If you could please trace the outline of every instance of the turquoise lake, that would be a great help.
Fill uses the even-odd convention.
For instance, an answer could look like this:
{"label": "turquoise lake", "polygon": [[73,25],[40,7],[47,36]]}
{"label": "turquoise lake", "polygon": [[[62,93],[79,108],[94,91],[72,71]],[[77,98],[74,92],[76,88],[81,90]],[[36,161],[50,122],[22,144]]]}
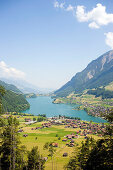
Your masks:
{"label": "turquoise lake", "polygon": [[47,117],[51,117],[55,116],[62,115],[73,117],[78,117],[82,120],[90,121],[92,120],[94,122],[100,123],[104,123],[107,121],[98,117],[94,117],[89,115],[83,110],[73,110],[73,108],[77,107],[77,105],[67,104],[54,104],[52,103],[53,99],[51,97],[41,96],[40,97],[34,98],[28,98],[27,100],[30,104],[30,109],[29,109],[25,111],[22,112],[25,113],[30,113],[35,115],[42,114],[46,114]]}

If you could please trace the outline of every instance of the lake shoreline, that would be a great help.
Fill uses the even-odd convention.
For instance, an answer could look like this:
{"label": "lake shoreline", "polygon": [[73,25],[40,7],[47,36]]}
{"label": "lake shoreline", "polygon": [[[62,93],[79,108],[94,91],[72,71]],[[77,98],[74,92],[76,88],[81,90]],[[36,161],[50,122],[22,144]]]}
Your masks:
{"label": "lake shoreline", "polygon": [[49,118],[50,117],[58,116],[59,115],[73,117],[77,117],[81,119],[82,120],[87,121],[91,121],[99,123],[103,123],[107,122],[107,121],[98,117],[95,117],[88,115],[86,111],[82,110],[73,110],[73,107],[79,106],[75,104],[69,104],[71,103],[65,104],[66,103],[60,104],[53,104],[53,99],[49,96],[50,97],[44,96],[39,96],[36,98],[30,98],[26,100],[30,103],[30,109],[26,110],[27,111],[22,111],[22,113],[30,113],[34,115],[43,114],[47,114],[45,115]]}

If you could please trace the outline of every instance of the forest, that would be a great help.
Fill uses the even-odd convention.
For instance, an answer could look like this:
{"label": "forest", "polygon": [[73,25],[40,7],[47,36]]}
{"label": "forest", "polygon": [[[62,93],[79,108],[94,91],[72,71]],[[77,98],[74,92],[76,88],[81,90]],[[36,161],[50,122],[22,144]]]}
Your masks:
{"label": "forest", "polygon": [[[18,94],[9,90],[5,90],[5,93],[2,97],[1,95],[2,110],[2,111],[7,112],[17,112],[25,110],[29,108],[30,106],[26,99],[25,98],[22,94]],[[4,87],[0,86],[0,90],[1,89]]]}
{"label": "forest", "polygon": [[102,96],[102,99],[113,98],[113,91],[105,90],[105,88],[98,88],[94,90],[90,90],[86,93],[93,95],[95,95],[97,97]]}

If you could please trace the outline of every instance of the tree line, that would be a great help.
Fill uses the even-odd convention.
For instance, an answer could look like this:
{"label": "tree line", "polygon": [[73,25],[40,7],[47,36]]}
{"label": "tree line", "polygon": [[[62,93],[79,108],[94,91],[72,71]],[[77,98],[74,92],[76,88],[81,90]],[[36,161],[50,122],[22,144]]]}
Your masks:
{"label": "tree line", "polygon": [[98,88],[94,90],[88,90],[88,92],[86,93],[94,95],[97,97],[102,96],[102,99],[113,98],[113,91],[107,90],[104,89],[106,88]]}

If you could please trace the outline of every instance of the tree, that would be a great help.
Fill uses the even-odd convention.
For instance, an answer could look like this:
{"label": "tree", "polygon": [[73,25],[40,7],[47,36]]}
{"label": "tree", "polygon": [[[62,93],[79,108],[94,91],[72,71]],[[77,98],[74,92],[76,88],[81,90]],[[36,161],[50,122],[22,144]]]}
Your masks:
{"label": "tree", "polygon": [[35,170],[43,170],[44,168],[44,164],[45,162],[40,154],[39,155],[38,147],[33,147],[32,149],[28,154],[28,170],[32,170],[30,169]]}
{"label": "tree", "polygon": [[0,86],[0,114],[4,113],[3,112],[2,100],[2,96],[4,96],[5,92],[6,92],[4,87],[2,86]]}
{"label": "tree", "polygon": [[[74,155],[69,161],[66,167],[69,170],[81,169],[84,170],[102,170],[100,169],[107,170],[112,170],[113,168],[113,137],[112,139],[113,131],[113,127],[112,125],[110,126],[111,125],[107,126],[104,138],[96,141],[92,138],[88,138],[85,142],[86,143],[82,142],[82,146],[80,148],[77,155],[77,153],[74,154]],[[111,121],[111,117],[110,115],[110,119]]]}
{"label": "tree", "polygon": [[95,146],[91,151],[88,158],[86,163],[84,167],[82,168],[85,170],[101,170],[99,169],[108,170],[112,170],[113,168],[113,139],[109,140],[110,139],[101,139],[97,141]]}
{"label": "tree", "polygon": [[48,150],[49,151],[49,155],[47,156],[50,156],[52,160],[52,170],[53,170],[53,156],[56,150],[55,150],[53,146],[53,142],[46,142],[43,148]]}
{"label": "tree", "polygon": [[105,114],[107,120],[112,123],[113,121],[113,108],[112,110],[109,114],[108,112],[106,116]]}
{"label": "tree", "polygon": [[87,138],[85,142],[82,142],[82,146],[75,149],[79,150],[78,153],[78,155],[76,151],[75,150],[74,154],[69,161],[66,167],[68,170],[83,169],[84,169],[84,165],[85,166],[88,159],[89,155],[91,151],[95,145],[95,140],[92,138]]}
{"label": "tree", "polygon": [[36,121],[36,118],[33,118],[33,121]]}
{"label": "tree", "polygon": [[23,159],[22,155],[23,149],[22,150],[20,146],[19,148],[20,140],[19,141],[18,127],[19,123],[15,117],[14,119],[11,115],[8,119],[7,126],[5,126],[2,134],[2,144],[0,148],[1,162],[1,169],[4,170],[11,170],[22,169],[22,166],[21,165],[23,161]]}

